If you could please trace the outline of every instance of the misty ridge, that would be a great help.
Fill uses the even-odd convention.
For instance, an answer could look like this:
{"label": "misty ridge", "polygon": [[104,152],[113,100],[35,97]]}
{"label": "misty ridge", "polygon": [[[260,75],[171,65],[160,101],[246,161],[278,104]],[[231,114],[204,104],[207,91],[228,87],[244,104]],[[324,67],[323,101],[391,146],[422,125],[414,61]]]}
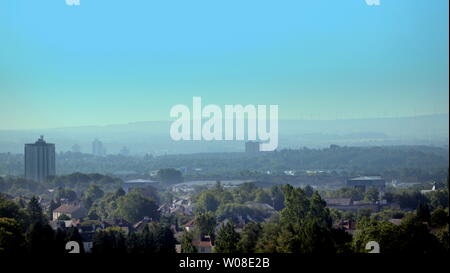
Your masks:
{"label": "misty ridge", "polygon": [[[92,140],[97,139],[101,140],[106,148],[107,154],[118,154],[123,147],[127,147],[132,155],[152,154],[157,155],[214,152],[244,152],[244,141],[173,141],[170,137],[170,127],[173,121],[149,121],[147,122],[136,122],[125,124],[116,124],[101,126],[89,126],[43,129],[9,130],[0,130],[0,152],[23,153],[23,143],[32,143],[40,135],[45,135],[48,142],[55,143],[57,152],[71,151],[74,144],[79,145],[82,153],[92,153]],[[307,147],[314,148],[320,148],[327,147],[331,144],[354,146],[413,145],[426,145],[444,147],[448,147],[449,139],[449,114],[438,114],[410,117],[328,120],[279,120],[279,144],[278,149]]]}

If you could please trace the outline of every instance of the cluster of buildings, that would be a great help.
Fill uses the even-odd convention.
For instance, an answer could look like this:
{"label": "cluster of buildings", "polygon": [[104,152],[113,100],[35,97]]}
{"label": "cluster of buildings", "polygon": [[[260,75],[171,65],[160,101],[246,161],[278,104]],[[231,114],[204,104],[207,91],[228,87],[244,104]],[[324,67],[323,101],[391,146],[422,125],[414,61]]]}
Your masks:
{"label": "cluster of buildings", "polygon": [[[94,234],[98,231],[110,227],[116,227],[122,229],[126,235],[130,232],[141,232],[147,224],[153,220],[149,217],[145,217],[136,223],[130,223],[123,219],[113,219],[98,221],[100,220],[83,220],[87,215],[87,211],[80,203],[66,203],[53,210],[52,214],[53,218],[49,225],[55,230],[62,229],[76,228],[82,239],[85,252],[91,252],[92,250]],[[64,214],[68,218],[61,219]],[[174,226],[171,227],[176,231]]]}
{"label": "cluster of buildings", "polygon": [[[363,192],[366,192],[368,189],[373,188],[377,189],[379,194],[377,202],[356,201],[349,198],[325,198],[328,207],[329,207],[345,211],[351,211],[356,212],[362,209],[369,209],[373,211],[378,211],[384,206],[388,205],[385,200],[382,199],[385,191],[385,186],[386,182],[382,177],[378,176],[363,176],[350,179],[346,181],[346,186],[355,188],[359,189]],[[396,206],[396,204],[389,204],[389,206]]]}
{"label": "cluster of buildings", "polygon": [[[31,143],[25,144],[24,154],[25,162],[25,178],[35,181],[40,182],[44,181],[48,177],[55,176],[56,172],[56,167],[55,160],[56,156],[55,149],[55,144],[46,142],[42,134],[35,143]],[[92,154],[96,156],[106,156],[106,149],[101,140],[95,139],[92,144]],[[118,153],[127,157],[130,153],[129,149],[125,146]],[[72,151],[76,153],[82,152],[79,144],[72,145]]]}
{"label": "cluster of buildings", "polygon": [[167,203],[160,206],[159,210],[161,214],[166,215],[175,214],[179,214],[189,216],[193,216],[194,214],[195,209],[195,205],[191,200],[190,198],[180,198],[182,199],[177,199],[172,201],[172,203]]}

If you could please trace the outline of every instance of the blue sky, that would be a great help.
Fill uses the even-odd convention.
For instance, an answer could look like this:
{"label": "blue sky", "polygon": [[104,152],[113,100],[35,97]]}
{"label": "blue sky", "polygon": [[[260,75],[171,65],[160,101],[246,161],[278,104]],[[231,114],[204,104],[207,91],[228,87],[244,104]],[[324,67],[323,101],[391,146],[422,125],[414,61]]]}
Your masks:
{"label": "blue sky", "polygon": [[382,0],[379,7],[367,6],[364,0],[166,0],[134,0],[130,1],[80,0],[81,6],[67,6],[64,0],[41,1],[29,0],[2,0],[0,4],[0,129],[19,129],[111,124],[153,120],[169,120],[170,107],[180,103],[191,105],[193,96],[201,96],[204,104],[278,104],[280,119],[328,119],[400,116],[445,113],[449,111],[448,0]]}

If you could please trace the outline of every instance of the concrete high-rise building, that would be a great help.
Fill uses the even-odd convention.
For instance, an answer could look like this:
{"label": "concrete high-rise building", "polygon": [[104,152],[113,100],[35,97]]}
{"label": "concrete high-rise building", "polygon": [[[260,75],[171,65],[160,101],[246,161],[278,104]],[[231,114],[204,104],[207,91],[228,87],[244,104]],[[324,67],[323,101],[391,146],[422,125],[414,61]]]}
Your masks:
{"label": "concrete high-rise building", "polygon": [[97,156],[105,156],[106,154],[106,150],[101,141],[97,139],[95,139],[92,144],[92,153]]}
{"label": "concrete high-rise building", "polygon": [[25,178],[32,180],[39,182],[43,182],[46,177],[55,175],[55,144],[47,143],[44,141],[44,137],[40,135],[40,138],[33,144],[25,144]]}

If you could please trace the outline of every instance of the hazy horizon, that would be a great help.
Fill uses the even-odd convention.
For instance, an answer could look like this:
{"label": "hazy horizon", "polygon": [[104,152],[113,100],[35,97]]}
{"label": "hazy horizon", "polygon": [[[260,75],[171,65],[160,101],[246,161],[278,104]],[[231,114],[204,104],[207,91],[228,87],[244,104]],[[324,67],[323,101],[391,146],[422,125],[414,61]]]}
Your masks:
{"label": "hazy horizon", "polygon": [[[279,120],[279,149],[306,147],[317,148],[326,147],[332,144],[348,146],[401,145],[426,145],[448,147],[449,135],[449,114],[409,117],[339,120]],[[105,144],[108,154],[117,154],[122,147],[126,146],[132,155],[155,154],[167,154],[229,151],[234,152],[244,151],[243,141],[184,141],[178,142],[171,140],[169,133],[170,121],[147,121],[101,126],[88,126],[42,129],[14,130],[0,130],[0,152],[23,153],[23,143],[33,143],[40,135],[44,135],[47,141],[56,144],[57,151],[70,151],[73,144],[78,144],[84,153],[91,153],[91,147],[93,139],[99,139]]]}

